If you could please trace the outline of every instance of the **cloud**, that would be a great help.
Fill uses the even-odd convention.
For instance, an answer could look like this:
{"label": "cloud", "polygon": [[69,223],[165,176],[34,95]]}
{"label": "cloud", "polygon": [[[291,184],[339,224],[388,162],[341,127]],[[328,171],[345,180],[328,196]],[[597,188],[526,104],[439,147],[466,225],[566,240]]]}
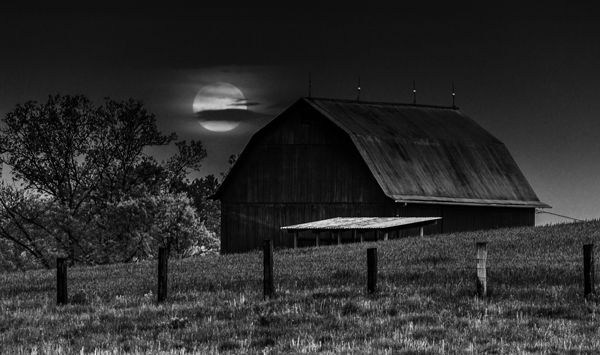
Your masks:
{"label": "cloud", "polygon": [[247,100],[249,99],[237,99],[235,103],[228,105],[231,106],[256,106],[261,105],[261,103],[253,101]]}
{"label": "cloud", "polygon": [[274,117],[271,115],[267,115],[258,113],[250,110],[234,109],[228,109],[224,110],[208,110],[199,112],[195,114],[196,119],[200,120],[221,121],[235,121],[246,122],[259,120],[263,120],[270,117]]}

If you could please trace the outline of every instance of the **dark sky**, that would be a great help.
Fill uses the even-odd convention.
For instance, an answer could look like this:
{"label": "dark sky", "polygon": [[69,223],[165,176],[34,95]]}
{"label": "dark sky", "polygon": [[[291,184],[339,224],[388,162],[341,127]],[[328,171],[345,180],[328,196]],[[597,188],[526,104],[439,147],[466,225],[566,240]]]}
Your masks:
{"label": "dark sky", "polygon": [[[13,109],[15,104],[30,100],[45,101],[52,94],[84,94],[100,105],[102,98],[143,100],[147,108],[157,115],[159,127],[164,133],[176,132],[180,139],[201,139],[209,151],[203,174],[226,171],[228,155],[240,152],[254,132],[297,99],[308,94],[308,71],[312,73],[312,97],[355,99],[359,75],[362,101],[412,102],[412,81],[416,82],[418,104],[452,105],[452,82],[456,88],[456,104],[465,113],[505,143],[542,202],[552,205],[552,212],[583,219],[600,218],[600,25],[596,8],[579,6],[574,2],[505,2],[399,1],[387,3],[363,2],[360,7],[324,2],[297,2],[295,6],[286,3],[228,2],[220,6],[199,1],[192,3],[163,2],[160,7],[143,2],[86,1],[72,6],[0,4],[0,117]],[[253,106],[241,126],[227,133],[208,132],[197,123],[192,111],[193,96],[205,85],[219,80],[237,86]],[[550,215],[538,215],[537,223],[567,221]],[[161,157],[171,153],[170,149],[152,152]]]}

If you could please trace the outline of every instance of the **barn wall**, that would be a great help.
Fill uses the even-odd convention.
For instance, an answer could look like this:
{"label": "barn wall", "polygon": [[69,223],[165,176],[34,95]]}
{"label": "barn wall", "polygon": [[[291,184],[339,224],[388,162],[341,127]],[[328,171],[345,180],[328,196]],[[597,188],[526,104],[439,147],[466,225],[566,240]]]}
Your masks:
{"label": "barn wall", "polygon": [[281,226],[340,216],[370,216],[393,215],[393,201],[384,194],[348,135],[307,104],[300,101],[285,112],[255,135],[245,149],[235,168],[231,173],[221,196],[222,219],[221,223],[222,253],[241,252],[259,248],[264,238],[271,238],[278,247],[294,245],[292,239],[286,232],[279,231]]}
{"label": "barn wall", "polygon": [[[425,227],[425,234],[432,234],[513,226],[534,225],[534,208],[465,207],[434,205],[398,205],[385,195],[348,135],[306,103],[299,101],[256,134],[245,149],[221,190],[221,253],[244,252],[262,247],[263,239],[272,238],[276,247],[291,247],[293,243],[292,235],[279,229],[283,226],[336,217],[400,216],[413,217],[443,217],[442,223]],[[300,245],[315,245],[311,232],[305,232],[300,235]],[[402,237],[418,235],[418,229],[410,229],[391,237]],[[324,235],[322,241],[324,245],[331,241]],[[350,240],[351,234],[347,233],[343,237]],[[373,239],[376,235],[370,234],[366,239]]]}
{"label": "barn wall", "polygon": [[348,135],[304,102],[299,102],[263,129],[253,138],[246,148],[228,179],[220,201],[227,203],[314,203],[380,203],[388,200],[352,142]]}
{"label": "barn wall", "polygon": [[491,207],[456,207],[452,208],[445,208],[443,217],[444,221],[442,233],[449,233],[459,231],[468,231],[486,229],[491,229],[522,226],[533,226],[535,223],[535,208],[513,208]]}
{"label": "barn wall", "polygon": [[[524,226],[535,226],[535,208],[527,208],[492,207],[476,206],[454,206],[450,205],[412,204],[405,206],[399,203],[396,207],[396,215],[402,217],[442,217],[442,221],[435,225],[425,227],[425,234],[451,233],[456,232]],[[401,236],[415,235],[417,229],[402,231]]]}

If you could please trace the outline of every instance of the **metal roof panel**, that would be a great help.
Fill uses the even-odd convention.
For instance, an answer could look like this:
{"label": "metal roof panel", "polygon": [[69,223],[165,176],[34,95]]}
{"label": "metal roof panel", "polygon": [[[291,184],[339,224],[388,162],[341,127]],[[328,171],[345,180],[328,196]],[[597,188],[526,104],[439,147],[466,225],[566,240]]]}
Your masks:
{"label": "metal roof panel", "polygon": [[398,196],[410,196],[412,200],[437,201],[455,204],[478,204],[485,205],[492,201],[493,205],[532,207],[550,207],[541,203],[504,144],[463,113],[453,108],[324,99],[305,99],[308,103],[349,134],[368,167],[386,195],[399,201]]}
{"label": "metal roof panel", "polygon": [[405,226],[406,227],[417,224],[433,224],[442,217],[337,217],[328,219],[305,223],[281,227],[282,230],[287,230],[291,231],[298,230],[371,230],[386,229]]}

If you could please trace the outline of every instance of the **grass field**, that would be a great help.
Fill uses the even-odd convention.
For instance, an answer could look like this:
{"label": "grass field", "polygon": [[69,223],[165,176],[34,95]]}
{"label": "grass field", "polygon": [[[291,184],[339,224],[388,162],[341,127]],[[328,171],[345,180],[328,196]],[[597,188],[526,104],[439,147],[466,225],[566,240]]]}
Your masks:
{"label": "grass field", "polygon": [[[579,223],[411,238],[382,242],[275,251],[276,299],[262,300],[262,253],[223,256],[213,255],[181,260],[171,260],[169,264],[169,301],[156,305],[156,262],[69,269],[69,305],[56,307],[55,270],[0,274],[0,354],[126,354],[232,354],[239,353],[272,354],[298,353],[349,354],[377,353],[384,354],[596,354],[600,352],[600,304],[594,299],[583,301],[582,244],[600,242],[600,220]],[[487,241],[490,297],[482,301],[475,296],[475,242]],[[370,295],[366,293],[366,250],[377,246],[379,258],[378,294]]]}

